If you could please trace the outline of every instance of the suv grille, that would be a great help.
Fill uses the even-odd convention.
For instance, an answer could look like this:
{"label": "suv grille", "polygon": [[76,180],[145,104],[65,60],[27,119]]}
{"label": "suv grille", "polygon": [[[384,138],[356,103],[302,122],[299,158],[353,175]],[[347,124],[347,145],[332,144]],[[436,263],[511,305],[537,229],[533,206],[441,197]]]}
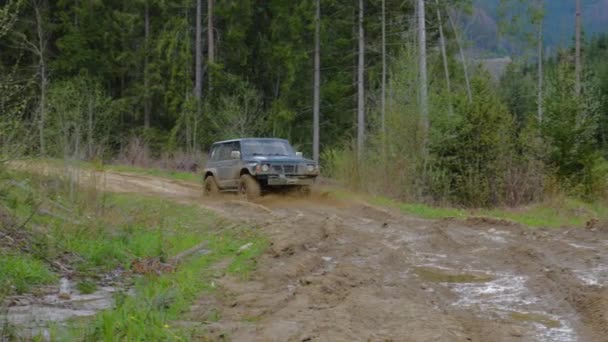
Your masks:
{"label": "suv grille", "polygon": [[285,174],[294,174],[296,170],[296,167],[293,165],[285,165],[283,166]]}
{"label": "suv grille", "polygon": [[272,165],[271,168],[273,173],[283,174],[288,175],[297,173],[297,166],[295,165]]}

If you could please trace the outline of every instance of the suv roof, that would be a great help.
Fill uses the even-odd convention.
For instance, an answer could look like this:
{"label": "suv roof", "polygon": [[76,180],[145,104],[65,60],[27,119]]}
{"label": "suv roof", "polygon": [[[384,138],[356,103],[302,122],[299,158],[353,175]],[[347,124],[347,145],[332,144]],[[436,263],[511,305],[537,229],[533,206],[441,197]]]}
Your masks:
{"label": "suv roof", "polygon": [[272,140],[287,141],[286,139],[276,138],[238,138],[236,139],[232,139],[221,141],[220,141],[213,143],[213,145],[226,143],[243,141],[262,140]]}

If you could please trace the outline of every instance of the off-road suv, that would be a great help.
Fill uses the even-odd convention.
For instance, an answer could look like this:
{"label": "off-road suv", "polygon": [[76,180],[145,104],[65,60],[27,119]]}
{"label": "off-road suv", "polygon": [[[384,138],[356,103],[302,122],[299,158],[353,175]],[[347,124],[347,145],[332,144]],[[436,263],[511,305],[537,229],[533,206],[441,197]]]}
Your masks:
{"label": "off-road suv", "polygon": [[214,143],[211,147],[209,157],[204,169],[204,195],[212,195],[221,191],[235,191],[251,199],[260,196],[263,192],[275,189],[293,189],[306,193],[310,193],[310,188],[319,174],[319,167],[314,161],[303,158],[301,152],[295,152],[287,140],[271,138],[248,138],[223,141]]}

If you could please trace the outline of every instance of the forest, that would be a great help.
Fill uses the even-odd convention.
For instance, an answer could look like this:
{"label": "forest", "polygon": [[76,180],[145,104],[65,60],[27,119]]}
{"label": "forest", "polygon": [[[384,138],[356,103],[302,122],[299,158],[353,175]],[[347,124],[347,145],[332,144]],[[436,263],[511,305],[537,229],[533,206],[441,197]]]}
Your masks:
{"label": "forest", "polygon": [[[605,341],[608,331],[608,109],[608,0],[0,0],[0,341],[403,341]],[[220,193],[213,177],[202,170],[215,141],[243,137],[286,138],[314,164],[290,151],[244,158],[230,147],[223,149],[231,159],[234,190]],[[265,173],[286,182],[272,193],[268,184],[251,178]],[[292,170],[307,169],[307,183],[297,183]]]}
{"label": "forest", "polygon": [[321,163],[323,174],[354,188],[410,201],[470,207],[516,206],[537,201],[559,192],[592,201],[607,196],[608,112],[608,35],[600,33],[586,34],[579,0],[569,17],[572,28],[571,47],[547,49],[542,25],[548,21],[545,1],[500,0],[497,40],[517,39],[517,52],[503,73],[494,76],[484,67],[477,47],[466,32],[467,23],[477,7],[469,0],[402,1],[382,0],[317,0],[313,1],[197,0],[5,0],[0,8],[0,122],[2,160],[27,157],[109,161],[192,171],[203,163],[208,146],[216,140],[248,136],[271,136],[289,139],[298,148]]}

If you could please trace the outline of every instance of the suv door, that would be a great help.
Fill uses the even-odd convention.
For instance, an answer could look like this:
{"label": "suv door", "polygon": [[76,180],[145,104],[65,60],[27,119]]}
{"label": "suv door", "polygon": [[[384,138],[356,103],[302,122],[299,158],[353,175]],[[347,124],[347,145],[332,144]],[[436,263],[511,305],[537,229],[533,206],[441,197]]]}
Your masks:
{"label": "suv door", "polygon": [[241,159],[232,159],[231,155],[233,151],[240,151],[240,146],[239,142],[229,142],[221,145],[219,151],[219,161],[217,165],[220,187],[225,188],[235,188],[238,186],[240,169],[241,163]]}

